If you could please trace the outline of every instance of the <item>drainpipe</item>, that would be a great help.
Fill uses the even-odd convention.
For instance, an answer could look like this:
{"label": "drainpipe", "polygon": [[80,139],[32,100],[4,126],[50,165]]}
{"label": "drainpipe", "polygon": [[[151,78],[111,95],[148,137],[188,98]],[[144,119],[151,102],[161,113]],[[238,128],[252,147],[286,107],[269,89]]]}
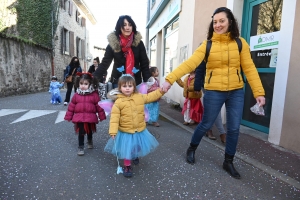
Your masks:
{"label": "drainpipe", "polygon": [[[149,57],[150,57],[149,44],[149,28],[146,28],[146,39],[145,37],[146,42],[145,40],[146,49],[148,56]],[[147,13],[146,24],[148,23],[150,16],[150,0],[148,0],[147,7]]]}
{"label": "drainpipe", "polygon": [[52,4],[51,20],[52,31],[51,32],[51,73],[53,77],[54,75],[54,49],[55,51],[54,44],[54,27],[53,29],[54,23],[53,25],[54,21],[54,5],[53,0],[50,2],[52,2],[51,6]]}
{"label": "drainpipe", "polygon": [[84,26],[85,32],[85,54],[83,60],[84,58],[84,70],[87,71],[87,60],[86,59],[88,50],[87,47],[87,18],[85,22],[85,28]]}

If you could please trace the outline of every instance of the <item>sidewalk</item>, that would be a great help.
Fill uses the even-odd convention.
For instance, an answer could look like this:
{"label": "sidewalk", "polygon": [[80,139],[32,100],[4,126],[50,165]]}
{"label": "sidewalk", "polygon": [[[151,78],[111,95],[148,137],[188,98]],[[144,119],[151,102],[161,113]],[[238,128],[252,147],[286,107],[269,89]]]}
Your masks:
{"label": "sidewalk", "polygon": [[[278,146],[273,145],[267,141],[267,134],[245,127],[241,125],[240,132],[239,141],[238,143],[236,157],[256,167],[269,174],[273,177],[285,182],[293,186],[298,189],[300,189],[300,155],[294,152],[285,149]],[[165,118],[179,126],[192,134],[197,125],[187,126],[183,125],[183,116],[181,113],[181,108],[175,108],[172,103],[167,103],[163,98],[160,102],[160,115]],[[211,140],[206,137],[202,137],[205,141],[210,143],[221,149],[225,150],[225,145],[221,143],[218,133],[217,129],[213,126],[213,132],[217,139],[218,140]]]}

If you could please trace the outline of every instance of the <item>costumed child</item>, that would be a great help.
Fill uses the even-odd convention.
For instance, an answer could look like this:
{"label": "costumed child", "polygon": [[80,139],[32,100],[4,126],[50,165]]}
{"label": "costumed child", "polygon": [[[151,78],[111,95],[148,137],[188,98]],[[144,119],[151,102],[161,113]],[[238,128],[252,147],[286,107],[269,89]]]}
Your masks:
{"label": "costumed child", "polygon": [[105,111],[97,104],[100,100],[97,89],[98,87],[98,80],[89,73],[85,73],[77,72],[75,82],[75,87],[77,88],[76,92],[72,98],[67,110],[64,120],[71,121],[74,123],[76,133],[78,133],[78,141],[79,145],[77,154],[80,156],[84,155],[84,137],[87,133],[87,141],[88,149],[93,149],[93,133],[96,132],[96,124],[98,124],[98,121],[102,121],[106,119]]}
{"label": "costumed child", "polygon": [[105,147],[105,151],[117,156],[117,159],[124,159],[123,175],[126,177],[132,177],[131,159],[136,166],[139,162],[139,158],[144,156],[155,150],[158,145],[158,142],[154,136],[147,130],[146,126],[144,108],[144,104],[156,101],[164,94],[160,88],[148,94],[140,94],[137,90],[135,79],[130,74],[124,74],[119,78],[118,87],[119,94],[112,95],[115,100],[111,112],[109,131],[111,137]]}
{"label": "costumed child", "polygon": [[183,82],[180,78],[175,82],[177,82],[179,86],[184,88],[183,92],[183,96],[185,97],[184,105],[182,111],[183,116],[184,114],[184,120],[183,124],[186,125],[192,125],[196,123],[198,123],[202,120],[203,112],[203,107],[200,99],[202,96],[201,90],[200,92],[195,92],[194,90],[194,86],[195,70],[185,77],[185,78]]}
{"label": "costumed child", "polygon": [[64,82],[60,83],[56,81],[58,80],[56,76],[52,76],[49,88],[49,93],[51,93],[51,98],[50,103],[53,104],[59,104],[63,101],[62,100],[60,93],[60,88],[63,87],[64,83],[62,83]]}
{"label": "costumed child", "polygon": [[[149,113],[149,117],[148,124],[152,124],[153,126],[158,127],[160,126],[158,122],[157,123],[159,116],[159,101],[157,101],[147,104],[145,104],[145,106]],[[151,76],[148,81],[148,88],[147,92],[149,93],[158,89],[159,87],[160,89],[159,81],[157,78],[159,74],[159,72],[157,67],[150,67],[149,71],[150,69]]]}

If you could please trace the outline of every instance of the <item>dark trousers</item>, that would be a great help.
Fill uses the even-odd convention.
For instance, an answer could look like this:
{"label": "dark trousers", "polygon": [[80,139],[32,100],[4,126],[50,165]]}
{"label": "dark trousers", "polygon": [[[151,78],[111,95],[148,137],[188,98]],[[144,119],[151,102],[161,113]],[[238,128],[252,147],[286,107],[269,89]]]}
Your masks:
{"label": "dark trousers", "polygon": [[[64,102],[65,102],[69,103],[72,90],[74,84],[71,82],[72,83],[67,83],[67,90]],[[74,85],[74,92],[76,92],[76,91],[77,87],[76,89]]]}
{"label": "dark trousers", "polygon": [[[84,129],[84,123],[77,123],[78,129],[79,127],[79,132],[78,137],[79,147],[83,147],[84,145],[84,137],[86,133]],[[92,140],[92,134],[93,134],[90,125],[89,127],[89,134],[87,134],[87,138],[89,142],[90,141]]]}

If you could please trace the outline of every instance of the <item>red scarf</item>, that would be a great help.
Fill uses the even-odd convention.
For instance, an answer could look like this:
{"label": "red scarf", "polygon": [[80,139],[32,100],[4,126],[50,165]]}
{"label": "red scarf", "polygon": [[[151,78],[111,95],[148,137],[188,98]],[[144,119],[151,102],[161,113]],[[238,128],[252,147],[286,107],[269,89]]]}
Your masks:
{"label": "red scarf", "polygon": [[129,74],[133,76],[135,74],[132,71],[134,67],[134,55],[132,50],[131,47],[133,40],[133,31],[130,36],[127,38],[126,38],[121,34],[119,35],[121,48],[122,48],[122,52],[124,53],[124,57],[126,58],[125,71],[126,74]]}

